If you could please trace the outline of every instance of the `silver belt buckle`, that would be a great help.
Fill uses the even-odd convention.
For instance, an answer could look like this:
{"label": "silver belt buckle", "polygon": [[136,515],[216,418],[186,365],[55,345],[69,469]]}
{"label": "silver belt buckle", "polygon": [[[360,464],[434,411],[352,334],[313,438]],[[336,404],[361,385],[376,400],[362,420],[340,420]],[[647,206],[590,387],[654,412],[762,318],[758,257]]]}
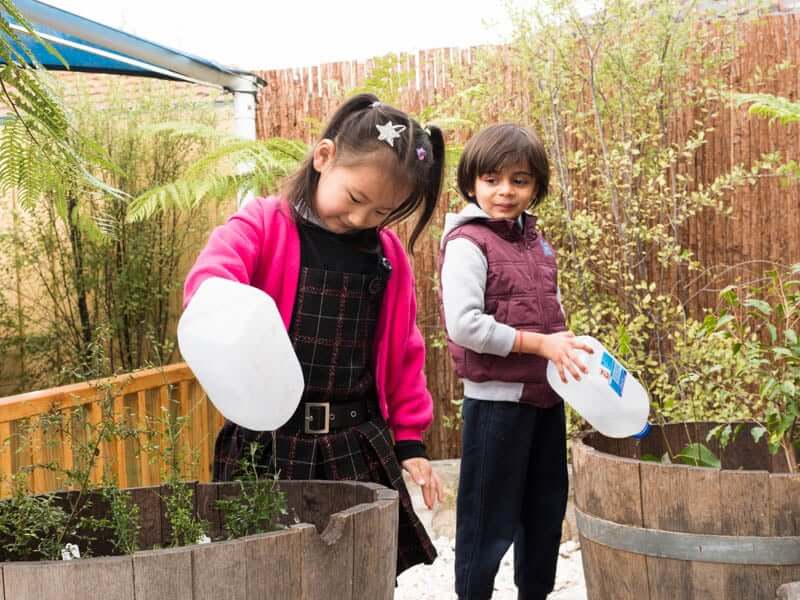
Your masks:
{"label": "silver belt buckle", "polygon": [[[329,433],[330,423],[330,403],[304,403],[304,426],[303,431],[307,434],[325,434]],[[311,412],[311,407],[318,408],[324,408],[324,427],[320,429],[312,429],[310,426],[313,419]]]}

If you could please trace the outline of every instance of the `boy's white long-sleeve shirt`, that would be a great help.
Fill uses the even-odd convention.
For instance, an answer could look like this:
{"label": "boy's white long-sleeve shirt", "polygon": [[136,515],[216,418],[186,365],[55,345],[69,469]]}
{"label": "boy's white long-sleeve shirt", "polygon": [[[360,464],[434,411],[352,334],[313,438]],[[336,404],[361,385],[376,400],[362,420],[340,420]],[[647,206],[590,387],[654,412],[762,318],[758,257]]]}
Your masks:
{"label": "boy's white long-sleeve shirt", "polygon": [[484,304],[488,264],[485,255],[473,242],[465,238],[457,238],[448,243],[441,273],[442,289],[445,323],[450,338],[458,345],[478,353],[506,356],[511,352],[516,336],[516,330],[508,325],[496,321],[494,317],[484,312]]}

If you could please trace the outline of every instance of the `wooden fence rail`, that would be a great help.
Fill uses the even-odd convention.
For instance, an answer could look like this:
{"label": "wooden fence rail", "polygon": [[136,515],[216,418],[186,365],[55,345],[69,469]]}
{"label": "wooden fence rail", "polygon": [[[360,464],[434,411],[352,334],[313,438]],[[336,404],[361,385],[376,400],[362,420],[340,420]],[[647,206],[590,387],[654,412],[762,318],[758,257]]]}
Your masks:
{"label": "wooden fence rail", "polygon": [[84,450],[93,435],[98,440],[104,424],[103,416],[111,417],[121,433],[99,444],[96,459],[91,471],[92,482],[99,483],[104,477],[115,479],[120,487],[146,486],[160,483],[167,472],[171,441],[170,430],[175,432],[174,440],[181,457],[180,467],[183,478],[210,481],[214,439],[224,420],[210,402],[187,365],[182,363],[164,367],[134,372],[125,375],[0,398],[0,498],[10,494],[10,476],[22,470],[29,470],[29,486],[32,492],[41,493],[65,488],[62,472],[78,468],[86,458]]}

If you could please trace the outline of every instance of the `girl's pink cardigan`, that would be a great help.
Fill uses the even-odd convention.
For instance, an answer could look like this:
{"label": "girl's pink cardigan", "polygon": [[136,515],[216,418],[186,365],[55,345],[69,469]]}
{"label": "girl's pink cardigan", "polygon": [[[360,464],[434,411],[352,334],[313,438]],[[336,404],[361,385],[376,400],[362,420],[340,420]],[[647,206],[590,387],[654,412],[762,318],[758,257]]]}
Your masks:
{"label": "girl's pink cardigan", "polygon": [[[254,199],[230,218],[226,224],[215,229],[188,276],[184,288],[184,308],[203,280],[215,276],[251,285],[264,291],[274,299],[285,325],[289,327],[299,279],[300,253],[299,235],[289,205],[276,197]],[[390,230],[380,230],[379,237],[384,255],[391,262],[392,270],[385,290],[374,342],[373,361],[380,409],[397,440],[421,440],[421,434],[432,421],[432,401],[423,372],[425,356],[424,342],[416,323],[416,304],[413,272],[399,238]]]}

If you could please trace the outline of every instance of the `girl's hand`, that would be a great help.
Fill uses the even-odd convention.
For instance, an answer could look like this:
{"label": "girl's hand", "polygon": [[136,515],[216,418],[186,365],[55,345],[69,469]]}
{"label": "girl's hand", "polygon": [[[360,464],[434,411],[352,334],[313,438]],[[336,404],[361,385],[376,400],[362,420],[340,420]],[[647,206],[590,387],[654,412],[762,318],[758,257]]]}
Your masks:
{"label": "girl's hand", "polygon": [[426,458],[419,457],[402,460],[402,466],[411,476],[416,483],[421,486],[425,504],[429,510],[432,510],[435,501],[442,502],[443,498],[442,484],[438,476],[433,470],[430,463]]}
{"label": "girl's hand", "polygon": [[560,377],[564,383],[568,383],[565,372],[569,371],[575,380],[579,380],[581,372],[588,373],[588,367],[581,361],[575,358],[575,350],[583,350],[591,354],[594,350],[585,343],[577,340],[574,333],[570,331],[565,331],[540,336],[540,345],[538,354],[553,362],[557,369]]}

